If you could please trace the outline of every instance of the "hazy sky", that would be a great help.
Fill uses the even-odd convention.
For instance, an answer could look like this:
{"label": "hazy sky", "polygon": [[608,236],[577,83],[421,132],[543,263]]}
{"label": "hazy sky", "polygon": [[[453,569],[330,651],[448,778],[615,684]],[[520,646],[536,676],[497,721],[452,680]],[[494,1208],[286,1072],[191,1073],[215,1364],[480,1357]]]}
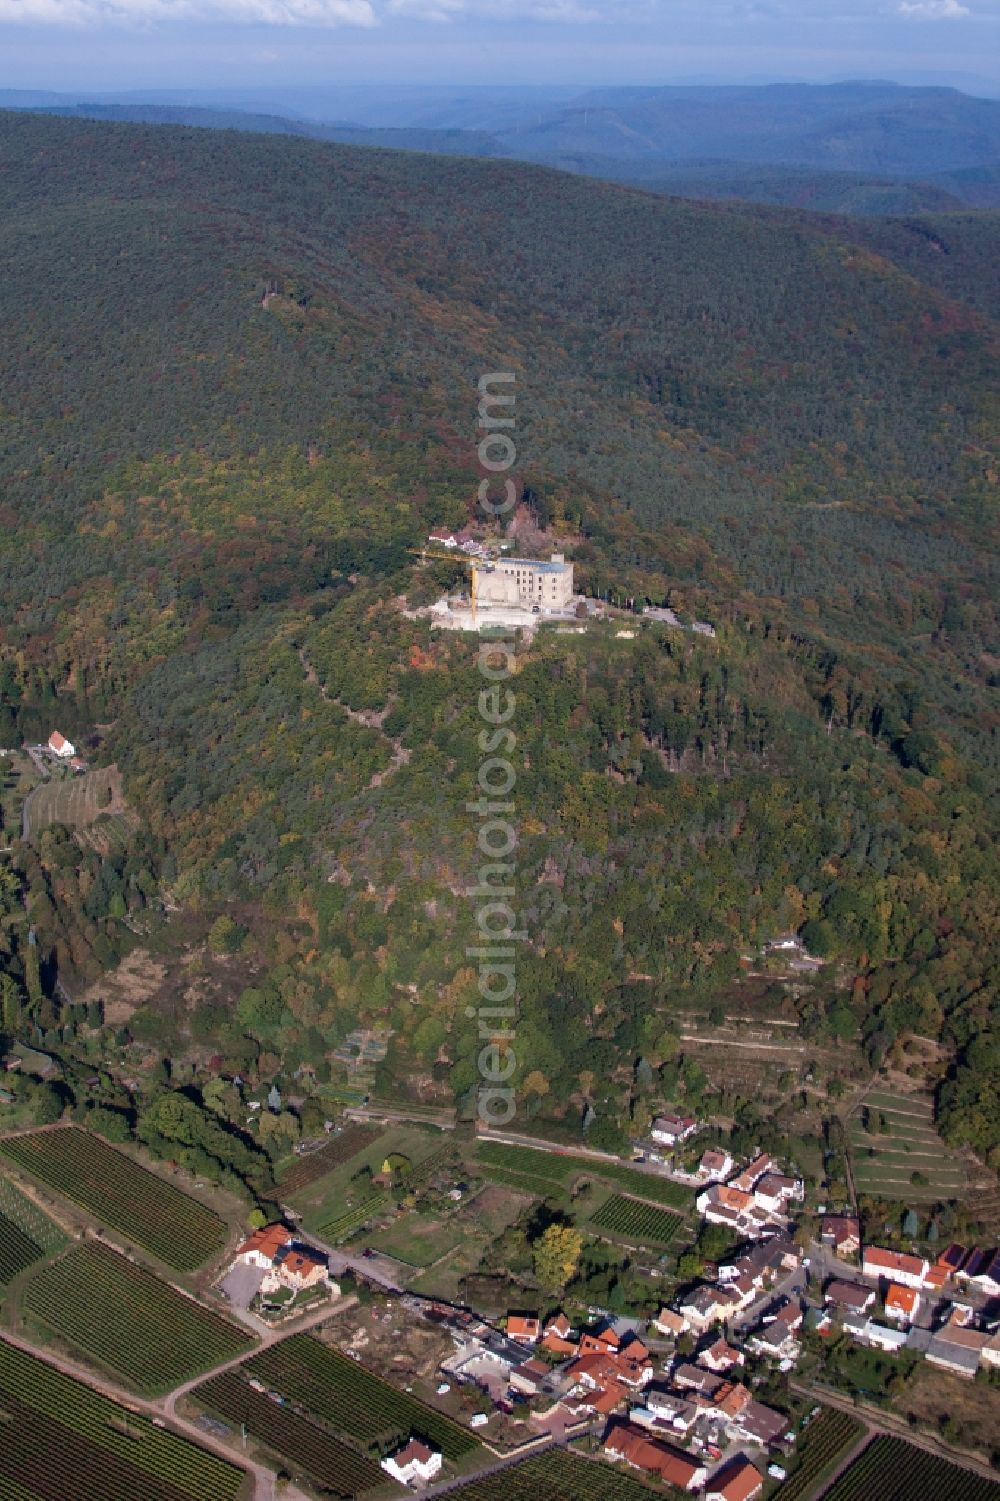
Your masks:
{"label": "hazy sky", "polygon": [[818,79],[886,77],[912,81],[956,81],[974,91],[976,83],[1000,79],[1000,0],[0,0],[0,87],[68,90],[307,83],[570,83]]}

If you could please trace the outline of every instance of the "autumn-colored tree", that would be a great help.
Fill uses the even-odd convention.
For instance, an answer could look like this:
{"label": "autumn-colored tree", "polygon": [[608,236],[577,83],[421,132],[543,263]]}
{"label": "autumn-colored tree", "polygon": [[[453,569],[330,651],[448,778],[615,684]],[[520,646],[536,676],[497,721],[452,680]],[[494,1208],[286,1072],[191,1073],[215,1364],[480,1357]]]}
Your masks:
{"label": "autumn-colored tree", "polygon": [[565,1287],[575,1272],[583,1246],[583,1235],[570,1225],[554,1224],[546,1229],[532,1245],[532,1251],[535,1274],[540,1284],[548,1290],[557,1291]]}

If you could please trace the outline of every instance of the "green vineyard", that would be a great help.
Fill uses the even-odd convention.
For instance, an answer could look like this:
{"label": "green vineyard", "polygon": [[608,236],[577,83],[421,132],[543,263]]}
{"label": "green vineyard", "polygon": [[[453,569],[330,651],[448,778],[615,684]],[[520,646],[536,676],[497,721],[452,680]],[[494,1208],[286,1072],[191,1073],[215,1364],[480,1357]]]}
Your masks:
{"label": "green vineyard", "polygon": [[492,1176],[490,1168],[525,1179],[526,1185],[545,1184],[547,1192],[564,1187],[576,1177],[584,1175],[616,1185],[639,1197],[674,1208],[686,1208],[691,1202],[691,1192],[670,1180],[615,1161],[593,1160],[518,1145],[512,1146],[489,1141],[478,1143],[477,1157],[486,1177]]}
{"label": "green vineyard", "polygon": [[138,1501],[236,1501],[244,1481],[241,1469],[121,1406],[0,1340],[0,1408],[3,1414],[3,1440],[0,1444],[0,1495],[25,1501]]}
{"label": "green vineyard", "polygon": [[296,1472],[301,1472],[324,1492],[345,1501],[386,1482],[386,1477],[376,1462],[356,1451],[311,1420],[257,1392],[238,1374],[229,1372],[212,1379],[196,1389],[196,1398],[206,1409],[227,1421],[245,1428],[248,1434]]}
{"label": "green vineyard", "polygon": [[683,1223],[679,1216],[650,1204],[617,1193],[604,1203],[591,1219],[590,1224],[596,1228],[640,1246],[667,1246]]}
{"label": "green vineyard", "polygon": [[247,1369],[266,1386],[350,1438],[365,1444],[418,1434],[439,1449],[446,1459],[454,1460],[480,1447],[475,1437],[452,1420],[391,1385],[346,1356],[307,1335],[295,1335],[248,1361]]}
{"label": "green vineyard", "polygon": [[570,1454],[563,1450],[553,1450],[542,1455],[528,1459],[495,1475],[473,1480],[450,1493],[454,1501],[543,1501],[615,1501],[650,1501],[654,1494],[663,1497],[677,1492],[653,1491],[637,1479],[598,1460],[588,1460]]}
{"label": "green vineyard", "polygon": [[797,1448],[801,1462],[783,1485],[781,1491],[782,1501],[809,1501],[824,1474],[832,1469],[841,1456],[859,1441],[866,1428],[861,1422],[845,1412],[827,1408],[805,1428]]}
{"label": "green vineyard", "polygon": [[40,1271],[29,1283],[24,1300],[27,1311],[107,1370],[119,1376],[138,1391],[153,1393],[169,1390],[181,1382],[254,1346],[253,1336],[224,1317],[194,1302],[149,1272],[104,1246],[91,1242],[77,1246],[60,1259]]}
{"label": "green vineyard", "polygon": [[17,1225],[0,1214],[0,1286],[7,1284],[44,1254],[42,1248]]}
{"label": "green vineyard", "polygon": [[1000,1483],[961,1468],[898,1439],[880,1436],[875,1438],[825,1495],[825,1501],[919,1501],[995,1501],[1000,1501]]}
{"label": "green vineyard", "polygon": [[282,1175],[277,1184],[278,1191],[283,1195],[290,1196],[310,1186],[328,1173],[362,1151],[378,1138],[379,1131],[366,1126],[352,1125],[333,1138],[319,1149],[299,1157],[293,1165]]}
{"label": "green vineyard", "polygon": [[215,1213],[98,1138],[76,1126],[0,1139],[0,1149],[23,1169],[177,1270],[193,1270],[224,1247],[226,1227]]}
{"label": "green vineyard", "polygon": [[11,1181],[0,1173],[0,1215],[15,1225],[48,1255],[60,1249],[66,1244],[66,1237],[50,1217]]}
{"label": "green vineyard", "polygon": [[329,1241],[338,1242],[347,1238],[367,1222],[383,1211],[391,1202],[387,1195],[374,1195],[368,1197],[325,1222],[320,1228],[320,1234]]}

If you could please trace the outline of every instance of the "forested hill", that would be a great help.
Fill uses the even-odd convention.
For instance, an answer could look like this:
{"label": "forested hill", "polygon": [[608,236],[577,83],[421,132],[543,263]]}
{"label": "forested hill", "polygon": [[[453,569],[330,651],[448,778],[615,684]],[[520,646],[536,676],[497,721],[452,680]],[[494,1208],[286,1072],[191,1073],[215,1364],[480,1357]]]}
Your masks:
{"label": "forested hill", "polygon": [[[997,218],[984,213],[859,223],[774,209],[675,201],[517,164],[391,154],[277,136],[0,115],[0,454],[3,514],[0,553],[5,734],[36,733],[57,707],[66,733],[113,724],[102,755],[116,757],[152,842],[145,854],[177,896],[258,904],[313,938],[282,949],[268,1006],[212,1025],[300,1058],[363,1017],[393,1020],[398,1048],[460,1097],[473,1081],[476,1038],[464,1024],[465,867],[472,851],[461,808],[475,781],[470,645],[436,639],[391,603],[432,589],[407,552],[433,524],[463,522],[474,492],[475,382],[484,371],[516,369],[520,476],[531,512],[572,550],[582,584],[706,614],[719,627],[715,643],[647,632],[633,649],[607,636],[541,641],[524,663],[524,794],[532,809],[524,862],[539,947],[525,974],[524,1059],[566,1099],[601,1016],[600,1068],[635,1051],[676,990],[702,994],[729,979],[742,945],[809,920],[816,940],[857,969],[856,1020],[879,1057],[905,1027],[924,1027],[965,1058],[988,1020],[991,995],[982,937],[996,915],[988,865],[989,769],[996,764],[990,530],[996,478]],[[100,890],[67,878],[65,850],[37,849],[23,864],[41,935],[60,965],[86,968],[126,940],[115,911],[145,898],[125,866]],[[432,996],[432,1030],[416,1038],[398,986]],[[656,1006],[623,983],[634,972],[656,981]]]}

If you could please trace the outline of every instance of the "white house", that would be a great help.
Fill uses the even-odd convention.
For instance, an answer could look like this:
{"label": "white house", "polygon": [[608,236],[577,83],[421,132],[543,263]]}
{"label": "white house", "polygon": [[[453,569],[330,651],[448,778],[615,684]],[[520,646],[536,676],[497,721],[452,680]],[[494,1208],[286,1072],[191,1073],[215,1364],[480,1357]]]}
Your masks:
{"label": "white house", "polygon": [[50,735],[48,742],[48,747],[53,754],[61,759],[70,759],[76,756],[76,747],[65,738],[58,730],[54,730]]}
{"label": "white house", "polygon": [[651,1139],[664,1145],[673,1146],[694,1134],[700,1123],[694,1118],[671,1114],[658,1117],[653,1120],[650,1130]]}
{"label": "white house", "polygon": [[770,1213],[781,1213],[791,1199],[801,1197],[803,1187],[801,1181],[790,1176],[768,1172],[763,1175],[754,1186],[753,1195],[755,1203]]}
{"label": "white house", "polygon": [[930,1265],[926,1259],[873,1246],[866,1246],[863,1253],[862,1270],[866,1277],[883,1278],[910,1288],[923,1289]]}
{"label": "white house", "polygon": [[427,1484],[440,1473],[442,1465],[442,1454],[412,1437],[406,1445],[394,1454],[381,1461],[381,1467],[395,1480],[404,1485],[416,1483]]}

